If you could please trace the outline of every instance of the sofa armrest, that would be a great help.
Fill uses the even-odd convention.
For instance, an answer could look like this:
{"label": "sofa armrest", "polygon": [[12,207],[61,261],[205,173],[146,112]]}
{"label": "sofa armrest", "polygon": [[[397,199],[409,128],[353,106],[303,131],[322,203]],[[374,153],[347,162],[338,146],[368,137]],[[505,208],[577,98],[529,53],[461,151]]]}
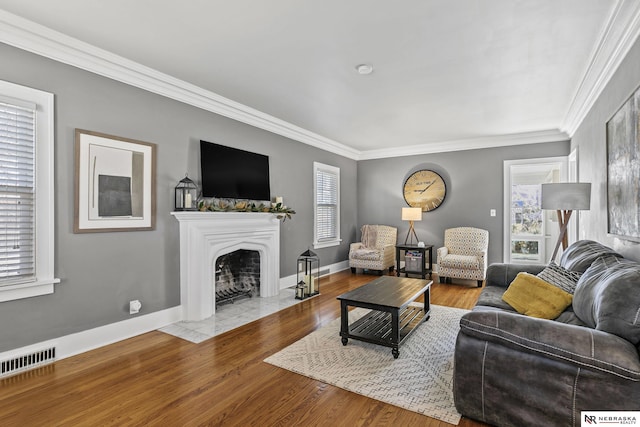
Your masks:
{"label": "sofa armrest", "polygon": [[353,251],[360,249],[361,249],[365,246],[360,242],[355,242],[357,243],[351,243],[350,246],[350,252]]}
{"label": "sofa armrest", "polygon": [[381,249],[385,254],[390,252],[391,253],[395,255],[395,245],[391,244],[390,244],[383,246]]}
{"label": "sofa armrest", "polygon": [[501,345],[525,353],[534,354],[592,370],[604,372],[632,381],[640,381],[640,361],[636,347],[626,340],[615,335],[585,327],[530,317],[514,313],[495,310],[490,311],[473,311],[464,315],[460,320],[461,333],[484,341]]}
{"label": "sofa armrest", "polygon": [[494,263],[487,268],[486,277],[486,286],[498,286],[507,288],[510,284],[520,272],[526,272],[535,275],[541,272],[547,266],[542,264],[518,264]]}
{"label": "sofa armrest", "polygon": [[437,249],[437,262],[439,263],[441,259],[445,257],[449,252],[447,247],[441,247]]}
{"label": "sofa armrest", "polygon": [[395,244],[388,244],[390,245],[385,245],[382,249],[382,258],[384,261],[385,265],[394,266],[395,264],[396,255],[395,250]]}

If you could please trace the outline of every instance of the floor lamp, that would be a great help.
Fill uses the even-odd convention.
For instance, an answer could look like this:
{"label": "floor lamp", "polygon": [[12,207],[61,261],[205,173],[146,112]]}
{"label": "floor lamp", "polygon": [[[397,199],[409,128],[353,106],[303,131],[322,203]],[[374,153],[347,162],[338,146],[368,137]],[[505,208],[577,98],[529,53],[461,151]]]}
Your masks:
{"label": "floor lamp", "polygon": [[568,243],[567,228],[571,215],[574,210],[590,210],[591,183],[550,183],[548,184],[542,184],[541,203],[542,209],[549,210],[556,210],[560,229],[560,233],[552,256],[550,260],[554,262],[560,245],[562,243],[564,251],[567,247]]}
{"label": "floor lamp", "polygon": [[406,245],[411,233],[411,237],[410,244],[412,244],[414,236],[417,244],[419,240],[418,239],[414,227],[414,221],[421,221],[422,217],[422,208],[414,208],[411,207],[407,208],[402,208],[402,221],[409,221],[410,227],[406,236],[404,244]]}

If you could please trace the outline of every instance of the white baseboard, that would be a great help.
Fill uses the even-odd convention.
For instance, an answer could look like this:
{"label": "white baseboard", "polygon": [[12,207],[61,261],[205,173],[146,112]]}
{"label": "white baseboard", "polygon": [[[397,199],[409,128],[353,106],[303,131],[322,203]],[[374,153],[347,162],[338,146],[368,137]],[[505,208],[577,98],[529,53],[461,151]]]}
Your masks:
{"label": "white baseboard", "polygon": [[[321,277],[328,274],[332,274],[349,268],[348,260],[346,260],[341,262],[332,264],[327,266],[320,266]],[[294,274],[292,275],[280,278],[280,289],[285,289],[296,285],[297,277],[298,275]],[[326,270],[330,270],[327,272]]]}
{"label": "white baseboard", "polygon": [[181,320],[182,308],[178,306],[145,315],[72,334],[27,346],[0,353],[0,360],[7,360],[45,348],[56,347],[56,360],[63,359],[148,332],[158,329]]}
{"label": "white baseboard", "polygon": [[[164,327],[168,325],[182,320],[182,306],[171,308],[91,329],[14,349],[0,353],[0,361],[12,359],[47,348],[56,347],[56,361],[92,350]],[[348,269],[348,260],[327,266],[323,266],[319,269],[325,275]],[[280,290],[296,285],[297,275],[280,278]]]}

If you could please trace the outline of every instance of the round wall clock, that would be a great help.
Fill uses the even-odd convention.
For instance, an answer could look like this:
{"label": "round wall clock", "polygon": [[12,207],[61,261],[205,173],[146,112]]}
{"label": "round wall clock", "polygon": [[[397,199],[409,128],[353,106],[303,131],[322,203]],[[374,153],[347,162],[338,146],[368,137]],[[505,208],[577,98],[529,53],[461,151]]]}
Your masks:
{"label": "round wall clock", "polygon": [[442,203],[446,195],[446,186],[444,181],[440,175],[431,170],[418,170],[409,176],[405,182],[403,188],[403,193],[405,201],[412,207],[421,207],[423,212],[434,210]]}

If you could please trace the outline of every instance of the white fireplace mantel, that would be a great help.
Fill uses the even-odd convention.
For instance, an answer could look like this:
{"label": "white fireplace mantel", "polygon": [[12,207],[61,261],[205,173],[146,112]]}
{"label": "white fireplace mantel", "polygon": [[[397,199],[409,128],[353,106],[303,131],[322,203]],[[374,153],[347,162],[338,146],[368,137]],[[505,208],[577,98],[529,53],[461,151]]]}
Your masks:
{"label": "white fireplace mantel", "polygon": [[171,212],[179,222],[180,230],[180,283],[183,320],[196,321],[211,317],[215,312],[215,263],[218,257],[242,249],[258,251],[260,255],[260,297],[276,296],[279,291],[280,221],[273,213],[217,212]]}

